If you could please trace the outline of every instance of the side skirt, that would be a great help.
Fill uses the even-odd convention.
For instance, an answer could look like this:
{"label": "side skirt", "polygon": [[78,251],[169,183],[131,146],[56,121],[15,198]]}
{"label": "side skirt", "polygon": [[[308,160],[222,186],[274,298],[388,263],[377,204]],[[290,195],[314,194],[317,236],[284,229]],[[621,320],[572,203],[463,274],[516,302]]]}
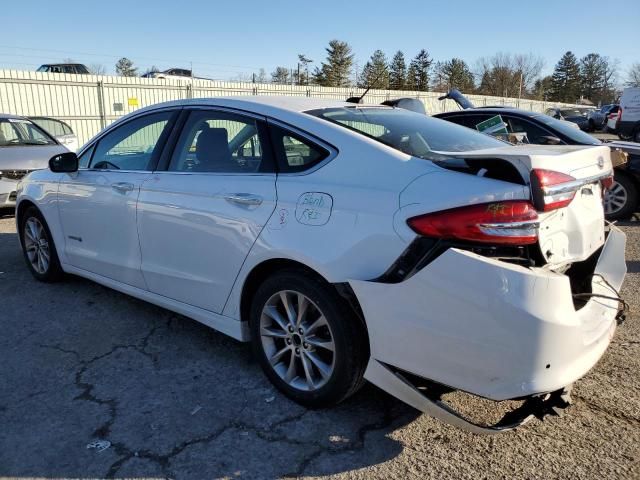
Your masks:
{"label": "side skirt", "polygon": [[62,264],[62,267],[65,272],[86,278],[104,286],[180,314],[195,320],[205,325],[231,337],[237,340],[245,342],[250,340],[248,326],[242,322],[236,319],[222,315],[187,304],[135,287],[128,285],[100,275],[66,264]]}

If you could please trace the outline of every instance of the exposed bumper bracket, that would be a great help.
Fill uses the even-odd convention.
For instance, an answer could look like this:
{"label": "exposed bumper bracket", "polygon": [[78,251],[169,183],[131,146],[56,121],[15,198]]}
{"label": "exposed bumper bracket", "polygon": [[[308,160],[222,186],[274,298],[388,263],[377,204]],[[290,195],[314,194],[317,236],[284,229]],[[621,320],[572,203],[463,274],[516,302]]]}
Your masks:
{"label": "exposed bumper bracket", "polygon": [[564,389],[544,395],[529,398],[518,408],[505,414],[503,418],[495,424],[491,425],[478,424],[473,422],[454,410],[439,398],[431,398],[424,394],[400,373],[394,371],[386,365],[371,358],[365,373],[365,378],[383,390],[419,410],[439,420],[470,432],[480,434],[494,434],[511,430],[535,418],[542,420],[546,415],[558,415],[571,404],[570,393],[570,386]]}

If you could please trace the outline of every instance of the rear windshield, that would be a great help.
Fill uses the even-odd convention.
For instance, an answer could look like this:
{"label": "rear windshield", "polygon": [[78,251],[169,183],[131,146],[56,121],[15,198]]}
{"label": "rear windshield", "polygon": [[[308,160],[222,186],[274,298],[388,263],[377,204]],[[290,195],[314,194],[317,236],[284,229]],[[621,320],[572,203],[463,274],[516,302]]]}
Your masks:
{"label": "rear windshield", "polygon": [[35,124],[25,119],[12,119],[0,119],[0,147],[23,146],[28,145],[32,146],[43,145],[53,145],[57,143],[51,137]]}
{"label": "rear windshield", "polygon": [[394,108],[380,108],[372,107],[358,108],[337,108],[309,111],[308,113],[362,134],[410,155],[428,159],[437,159],[439,155],[432,155],[431,152],[458,152],[493,148],[506,146],[505,143],[489,136],[459,125],[406,110]]}
{"label": "rear windshield", "polygon": [[594,137],[573,126],[567,122],[556,119],[546,115],[537,115],[532,117],[569,138],[576,144],[591,145],[600,145],[602,142]]}

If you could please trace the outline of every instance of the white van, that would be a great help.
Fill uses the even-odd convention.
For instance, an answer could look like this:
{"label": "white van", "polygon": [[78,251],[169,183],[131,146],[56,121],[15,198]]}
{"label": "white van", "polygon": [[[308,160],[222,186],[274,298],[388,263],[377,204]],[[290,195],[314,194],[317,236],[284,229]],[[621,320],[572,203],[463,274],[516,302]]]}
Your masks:
{"label": "white van", "polygon": [[627,139],[640,143],[640,88],[635,87],[624,89],[620,102],[620,114],[618,118],[617,126],[616,130],[621,139]]}

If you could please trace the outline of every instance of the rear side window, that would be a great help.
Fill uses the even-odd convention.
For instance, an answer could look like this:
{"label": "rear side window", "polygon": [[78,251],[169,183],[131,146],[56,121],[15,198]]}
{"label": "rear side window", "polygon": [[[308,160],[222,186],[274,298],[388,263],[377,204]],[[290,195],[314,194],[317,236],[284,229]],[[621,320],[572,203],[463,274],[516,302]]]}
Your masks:
{"label": "rear side window", "polygon": [[273,145],[278,162],[278,167],[281,172],[298,172],[306,170],[316,165],[329,156],[330,152],[328,150],[305,137],[296,133],[274,125],[270,125],[270,131]]}

